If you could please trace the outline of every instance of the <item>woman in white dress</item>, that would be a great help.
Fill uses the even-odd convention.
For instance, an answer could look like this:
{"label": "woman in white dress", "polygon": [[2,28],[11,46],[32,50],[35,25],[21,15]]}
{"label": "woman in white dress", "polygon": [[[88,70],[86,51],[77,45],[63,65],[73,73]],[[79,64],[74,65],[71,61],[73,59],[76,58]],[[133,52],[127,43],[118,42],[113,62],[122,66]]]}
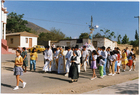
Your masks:
{"label": "woman in white dress", "polygon": [[57,48],[54,48],[54,52],[53,57],[52,66],[51,70],[52,68],[52,71],[57,71],[57,67],[56,64],[57,66],[56,61],[57,56],[56,49]]}
{"label": "woman in white dress", "polygon": [[59,74],[62,73],[60,74],[65,73],[65,56],[64,56],[62,48],[61,47],[60,52],[58,55],[58,72]]}

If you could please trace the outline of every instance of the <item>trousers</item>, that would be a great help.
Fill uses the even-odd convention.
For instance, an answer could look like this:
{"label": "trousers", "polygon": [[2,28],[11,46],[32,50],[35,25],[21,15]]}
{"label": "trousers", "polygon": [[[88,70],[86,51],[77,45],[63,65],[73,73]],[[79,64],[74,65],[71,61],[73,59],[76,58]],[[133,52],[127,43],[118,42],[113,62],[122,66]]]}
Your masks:
{"label": "trousers", "polygon": [[114,68],[115,62],[112,62],[112,65],[109,66],[109,73],[115,74],[114,73]]}
{"label": "trousers", "polygon": [[100,77],[101,76],[103,76],[103,66],[99,66]]}
{"label": "trousers", "polygon": [[30,70],[32,70],[32,66],[33,64],[33,69],[36,70],[36,60],[30,60]]}

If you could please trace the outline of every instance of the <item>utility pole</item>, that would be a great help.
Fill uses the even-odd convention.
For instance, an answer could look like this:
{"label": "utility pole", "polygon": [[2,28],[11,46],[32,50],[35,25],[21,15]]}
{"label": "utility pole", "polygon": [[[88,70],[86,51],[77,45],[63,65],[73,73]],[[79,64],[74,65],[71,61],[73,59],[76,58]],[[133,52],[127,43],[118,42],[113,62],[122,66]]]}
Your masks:
{"label": "utility pole", "polygon": [[93,17],[91,15],[91,25],[89,25],[90,32],[89,36],[90,42],[88,43],[93,44],[93,36],[92,36],[94,29],[96,29],[100,26],[96,25],[94,26],[92,25],[93,21]]}
{"label": "utility pole", "polygon": [[140,31],[140,25],[139,22],[140,24],[140,19],[139,18],[140,16],[135,16],[134,17],[134,18],[138,18],[138,34]]}

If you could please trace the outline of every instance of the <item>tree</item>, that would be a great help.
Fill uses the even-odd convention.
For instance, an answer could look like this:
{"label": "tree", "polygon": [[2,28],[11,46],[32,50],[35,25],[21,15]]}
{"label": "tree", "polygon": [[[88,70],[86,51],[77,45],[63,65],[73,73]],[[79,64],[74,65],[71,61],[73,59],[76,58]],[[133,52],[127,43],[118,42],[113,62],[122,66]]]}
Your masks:
{"label": "tree", "polygon": [[87,33],[81,33],[81,36],[80,34],[79,39],[85,39],[89,38],[89,34]]}
{"label": "tree", "polygon": [[38,40],[39,44],[41,41],[45,41],[43,42],[51,40],[52,41],[58,41],[65,38],[65,34],[63,34],[60,30],[60,29],[51,28],[53,29],[49,30],[52,32],[45,33],[43,32],[39,34]]}
{"label": "tree", "polygon": [[132,41],[132,40],[129,42],[131,46],[132,44],[135,48],[135,46],[139,46],[139,40]]}
{"label": "tree", "polygon": [[95,33],[97,34],[93,35],[93,37],[105,37],[103,36],[99,33]]}
{"label": "tree", "polygon": [[135,32],[135,39],[138,40],[139,40],[139,36],[137,32],[137,29]]}
{"label": "tree", "polygon": [[122,38],[120,34],[117,38],[117,43],[120,44],[121,44],[121,40]]}
{"label": "tree", "polygon": [[126,44],[129,43],[129,39],[126,34],[125,35],[122,40],[122,44]]}
{"label": "tree", "polygon": [[66,40],[71,39],[72,39],[71,36],[70,37],[66,37],[63,39],[68,39]]}
{"label": "tree", "polygon": [[115,34],[116,33],[112,31],[111,33],[110,30],[106,29],[102,30],[104,29],[101,29],[99,30],[105,34],[103,36],[111,40],[112,40],[112,36],[114,38],[116,38]]}
{"label": "tree", "polygon": [[21,14],[17,15],[17,13],[12,12],[8,14],[7,23],[6,28],[8,31],[7,30],[8,33],[19,32],[28,31],[26,32],[31,32],[31,28],[29,28],[25,25],[29,23],[27,22],[29,21],[21,19],[23,18],[24,14],[20,15]]}

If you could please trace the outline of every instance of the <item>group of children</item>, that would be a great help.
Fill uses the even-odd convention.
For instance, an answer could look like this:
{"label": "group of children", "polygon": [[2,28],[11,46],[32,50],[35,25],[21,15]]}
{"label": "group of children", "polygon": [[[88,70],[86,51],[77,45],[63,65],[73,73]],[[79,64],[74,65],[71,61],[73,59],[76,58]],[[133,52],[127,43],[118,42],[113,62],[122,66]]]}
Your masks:
{"label": "group of children", "polygon": [[[120,67],[122,63],[123,71],[125,71],[127,64],[129,67],[129,71],[131,71],[133,65],[133,70],[135,70],[136,61],[136,57],[134,53],[133,52],[133,48],[130,53],[128,49],[128,48],[122,50],[122,54],[119,48],[117,47],[113,50],[111,51],[109,46],[107,49],[104,46],[100,48],[97,49],[99,50],[94,50],[90,52],[86,49],[86,46],[83,46],[83,48],[81,51],[77,46],[71,49],[70,47],[67,48],[67,52],[63,52],[65,51],[60,47],[60,48],[58,47],[52,51],[49,46],[47,46],[45,51],[44,52],[44,65],[43,69],[45,72],[48,71],[56,71],[59,73],[65,73],[65,76],[67,76],[71,78],[72,79],[70,82],[70,83],[77,82],[79,77],[79,75],[81,68],[83,68],[85,73],[86,71],[86,67],[88,64],[86,63],[89,63],[91,70],[92,68],[93,74],[91,80],[93,80],[96,78],[97,78],[95,70],[99,68],[100,78],[102,78],[106,76],[106,68],[110,69],[109,70],[109,74],[107,75],[111,75],[113,76],[116,74],[120,74]],[[23,52],[25,52],[21,54],[21,51],[19,50],[16,51],[16,55],[17,57],[15,61],[14,71],[14,75],[16,75],[17,82],[17,86],[13,89],[15,90],[19,89],[18,84],[19,86],[19,81],[23,83],[23,88],[25,87],[26,83],[27,82],[23,82],[19,77],[21,74],[22,76],[23,69],[25,73],[26,72],[27,64],[28,64],[26,60],[27,54],[25,51],[25,48],[23,48]],[[36,52],[34,48],[30,54],[30,72],[32,69],[32,64],[33,66],[34,72],[36,69],[36,62],[38,57]],[[22,67],[25,66],[25,69]]]}
{"label": "group of children", "polygon": [[107,75],[111,76],[109,75],[114,76],[116,74],[120,74],[120,67],[122,63],[123,72],[125,72],[126,66],[127,64],[129,67],[129,71],[131,71],[132,70],[132,66],[133,66],[133,71],[135,71],[136,59],[136,57],[134,53],[133,54],[133,50],[132,48],[130,53],[128,49],[128,48],[122,50],[122,55],[120,50],[117,46],[114,50],[111,51],[109,46],[106,50],[105,52],[105,48],[104,46],[100,48],[96,51],[94,51],[96,50],[92,51],[91,62],[91,67],[93,71],[93,75],[91,79],[92,80],[96,78],[97,78],[95,71],[95,69],[97,69],[96,63],[99,67],[100,78],[104,78],[102,77],[106,76],[106,66],[109,70],[109,74]]}

